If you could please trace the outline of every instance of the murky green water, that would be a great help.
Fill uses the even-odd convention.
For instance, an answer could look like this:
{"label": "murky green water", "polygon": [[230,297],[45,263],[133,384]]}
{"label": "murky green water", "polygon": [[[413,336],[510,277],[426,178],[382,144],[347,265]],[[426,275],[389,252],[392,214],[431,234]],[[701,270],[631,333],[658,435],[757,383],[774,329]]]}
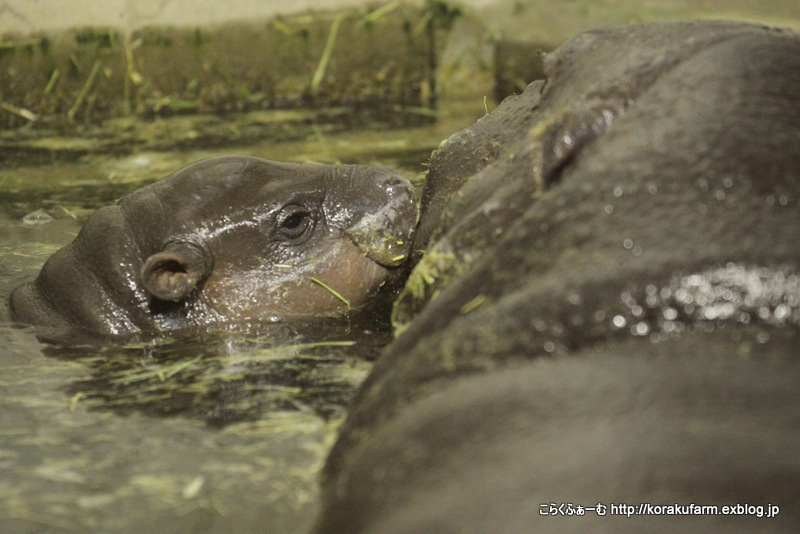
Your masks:
{"label": "murky green water", "polygon": [[482,112],[482,102],[470,109],[444,113],[438,122],[411,126],[351,122],[354,129],[307,122],[296,136],[267,137],[256,143],[227,143],[223,148],[187,149],[164,152],[139,148],[117,156],[58,152],[71,140],[48,140],[58,161],[46,163],[47,145],[27,162],[24,152],[0,170],[0,334],[0,531],[7,533],[174,533],[302,532],[311,524],[316,507],[316,477],[354,390],[370,369],[370,360],[391,337],[385,316],[321,323],[307,327],[274,326],[252,333],[207,332],[202,334],[121,342],[89,340],[59,345],[39,339],[33,329],[10,324],[4,299],[15,286],[34,277],[44,259],[73,238],[90,212],[194,160],[225,153],[240,153],[281,160],[386,164],[412,179],[423,171],[428,156],[443,138],[474,121]]}

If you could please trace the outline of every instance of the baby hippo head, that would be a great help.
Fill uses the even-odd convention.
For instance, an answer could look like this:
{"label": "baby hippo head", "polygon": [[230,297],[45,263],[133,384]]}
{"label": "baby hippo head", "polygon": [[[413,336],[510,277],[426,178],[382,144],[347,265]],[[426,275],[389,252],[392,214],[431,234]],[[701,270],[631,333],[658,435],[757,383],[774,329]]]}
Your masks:
{"label": "baby hippo head", "polygon": [[367,303],[406,259],[418,214],[412,186],[391,169],[356,165],[312,165],[274,162],[251,157],[225,156],[197,162],[94,213],[74,241],[53,255],[46,263],[36,280],[13,291],[9,302],[12,313],[19,321],[46,326],[76,328],[111,334],[161,331],[203,325],[230,323],[239,324],[334,315]]}

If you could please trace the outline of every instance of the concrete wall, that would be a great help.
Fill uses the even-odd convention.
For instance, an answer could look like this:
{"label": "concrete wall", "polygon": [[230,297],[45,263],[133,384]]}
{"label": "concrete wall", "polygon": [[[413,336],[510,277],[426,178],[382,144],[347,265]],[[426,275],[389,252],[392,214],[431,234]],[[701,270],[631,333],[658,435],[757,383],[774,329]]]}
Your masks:
{"label": "concrete wall", "polygon": [[165,25],[188,26],[273,17],[280,14],[289,14],[312,10],[328,11],[373,3],[365,0],[238,0],[229,3],[216,0],[1,0],[0,5],[0,33],[11,32],[26,33],[83,26],[111,26],[124,31],[130,31],[147,25]]}
{"label": "concrete wall", "polygon": [[[518,34],[523,38],[531,38],[531,33],[545,33],[538,40],[558,40],[590,26],[683,18],[730,18],[763,22],[784,26],[800,27],[800,0],[572,0],[456,0],[448,2],[459,4],[474,10],[489,31]],[[234,2],[222,2],[218,0],[0,0],[0,34],[11,32],[21,34],[80,26],[108,26],[127,31],[150,25],[202,25],[241,20],[251,20],[311,10],[327,11],[363,5],[385,3],[389,0],[238,0]],[[405,0],[406,3],[422,4],[424,0]]]}

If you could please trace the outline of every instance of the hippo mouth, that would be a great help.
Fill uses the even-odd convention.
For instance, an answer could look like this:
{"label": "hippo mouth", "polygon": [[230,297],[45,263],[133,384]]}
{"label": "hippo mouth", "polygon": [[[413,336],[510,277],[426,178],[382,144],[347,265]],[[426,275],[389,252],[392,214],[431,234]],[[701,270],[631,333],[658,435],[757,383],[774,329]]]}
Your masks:
{"label": "hippo mouth", "polygon": [[350,240],[370,259],[385,267],[396,267],[404,263],[409,258],[412,238],[417,225],[419,213],[412,186],[408,181],[393,173],[384,179],[381,188],[389,199],[377,211],[367,212],[353,225],[344,231]]}

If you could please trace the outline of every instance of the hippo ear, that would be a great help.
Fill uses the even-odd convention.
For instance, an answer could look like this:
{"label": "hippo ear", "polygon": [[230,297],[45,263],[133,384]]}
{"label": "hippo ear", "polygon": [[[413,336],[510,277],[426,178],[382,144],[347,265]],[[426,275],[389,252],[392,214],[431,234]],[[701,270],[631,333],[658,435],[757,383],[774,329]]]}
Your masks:
{"label": "hippo ear", "polygon": [[151,255],[144,263],[141,273],[144,287],[153,296],[160,300],[177,302],[189,296],[201,282],[205,280],[211,272],[212,266],[203,249],[195,244],[184,242],[177,242],[167,245],[163,251]]}

